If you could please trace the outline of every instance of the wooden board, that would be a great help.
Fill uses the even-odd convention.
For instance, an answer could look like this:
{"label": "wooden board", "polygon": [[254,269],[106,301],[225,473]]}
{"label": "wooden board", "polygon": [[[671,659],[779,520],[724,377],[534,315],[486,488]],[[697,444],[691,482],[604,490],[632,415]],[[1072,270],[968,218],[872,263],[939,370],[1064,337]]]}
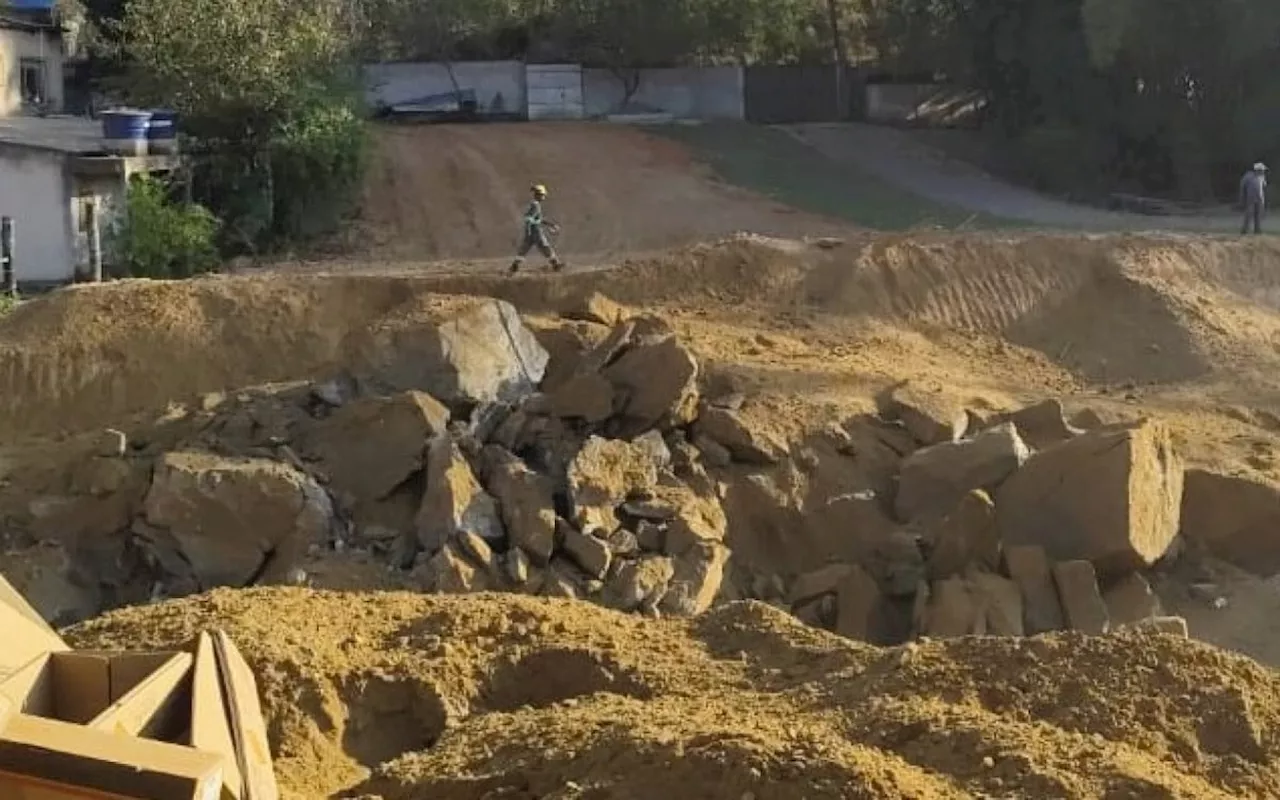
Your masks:
{"label": "wooden board", "polygon": [[279,792],[275,777],[255,679],[252,671],[224,631],[212,632],[230,724],[244,786],[243,800],[279,800]]}
{"label": "wooden board", "polygon": [[237,800],[243,797],[243,780],[239,767],[236,748],[228,718],[228,705],[224,697],[214,639],[209,633],[202,633],[197,643],[193,673],[190,745],[199,750],[224,756],[224,788]]}
{"label": "wooden board", "polygon": [[165,663],[87,723],[88,727],[129,736],[155,738],[176,726],[185,727],[185,721],[174,720],[176,715],[187,716],[188,711],[182,707],[182,701],[189,698],[189,693],[183,690],[183,683],[189,681],[194,657],[188,653],[173,653]]}
{"label": "wooden board", "polygon": [[38,623],[27,614],[6,602],[0,602],[0,629],[4,637],[4,646],[0,648],[0,680],[45,653],[66,651],[70,649],[58,635],[42,621]]}
{"label": "wooden board", "polygon": [[0,798],[7,800],[133,800],[122,795],[105,793],[88,789],[79,788],[60,783],[0,771]]}
{"label": "wooden board", "polygon": [[222,757],[179,745],[121,736],[70,723],[15,713],[0,737],[0,772],[136,800],[217,800],[222,786]]}

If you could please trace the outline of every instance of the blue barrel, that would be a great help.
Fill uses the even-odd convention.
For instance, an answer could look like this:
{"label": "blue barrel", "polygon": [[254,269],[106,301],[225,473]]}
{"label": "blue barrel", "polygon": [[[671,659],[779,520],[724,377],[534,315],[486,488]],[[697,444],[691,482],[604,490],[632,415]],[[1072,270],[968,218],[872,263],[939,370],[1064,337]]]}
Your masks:
{"label": "blue barrel", "polygon": [[153,153],[172,153],[176,151],[176,137],[177,133],[176,120],[176,112],[168,109],[154,109],[148,125],[146,137],[149,151]]}
{"label": "blue barrel", "polygon": [[146,140],[152,112],[138,110],[117,109],[104,111],[99,114],[102,124],[103,138],[110,140]]}

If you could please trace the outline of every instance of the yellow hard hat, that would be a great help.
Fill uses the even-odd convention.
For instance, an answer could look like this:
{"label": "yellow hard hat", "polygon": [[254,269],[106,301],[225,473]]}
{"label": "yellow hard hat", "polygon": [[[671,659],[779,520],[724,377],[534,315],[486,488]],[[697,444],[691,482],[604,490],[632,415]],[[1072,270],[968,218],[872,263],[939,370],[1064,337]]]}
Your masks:
{"label": "yellow hard hat", "polygon": [[546,196],[547,192],[545,185],[539,184],[534,184],[531,188],[532,192],[537,195]]}

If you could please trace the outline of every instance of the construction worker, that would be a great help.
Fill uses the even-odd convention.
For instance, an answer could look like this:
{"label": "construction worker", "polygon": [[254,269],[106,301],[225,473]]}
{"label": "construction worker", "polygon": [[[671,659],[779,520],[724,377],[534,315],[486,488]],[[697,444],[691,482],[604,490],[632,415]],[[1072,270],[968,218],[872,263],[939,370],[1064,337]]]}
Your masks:
{"label": "construction worker", "polygon": [[546,186],[539,184],[531,186],[532,199],[526,210],[522,219],[523,235],[516,257],[510,266],[509,273],[513,274],[518,271],[529,251],[535,247],[549,260],[554,270],[559,271],[564,265],[555,252],[547,236],[547,231],[558,232],[559,226],[543,217],[542,203],[547,197]]}
{"label": "construction worker", "polygon": [[1254,234],[1261,234],[1261,220],[1266,204],[1267,166],[1260,162],[1253,165],[1252,169],[1243,176],[1240,185],[1240,192],[1242,204],[1244,208],[1244,219],[1242,227],[1242,234],[1248,234],[1251,224]]}

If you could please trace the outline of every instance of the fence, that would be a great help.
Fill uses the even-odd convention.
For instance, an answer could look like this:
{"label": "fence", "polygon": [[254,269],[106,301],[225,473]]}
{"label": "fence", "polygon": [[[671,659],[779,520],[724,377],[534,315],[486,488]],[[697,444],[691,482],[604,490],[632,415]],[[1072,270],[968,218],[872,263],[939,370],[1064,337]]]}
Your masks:
{"label": "fence", "polygon": [[[613,71],[570,64],[527,64],[515,61],[484,62],[370,64],[365,69],[367,100],[377,107],[460,91],[474,92],[481,115],[514,116],[530,119],[576,119],[631,114],[664,114],[678,119],[743,120],[766,124],[839,121],[856,119],[893,124],[946,125],[962,124],[982,105],[978,96],[937,85],[868,84],[865,73],[857,67],[783,65],[673,68]],[[627,83],[634,81],[635,92],[627,96]]]}

